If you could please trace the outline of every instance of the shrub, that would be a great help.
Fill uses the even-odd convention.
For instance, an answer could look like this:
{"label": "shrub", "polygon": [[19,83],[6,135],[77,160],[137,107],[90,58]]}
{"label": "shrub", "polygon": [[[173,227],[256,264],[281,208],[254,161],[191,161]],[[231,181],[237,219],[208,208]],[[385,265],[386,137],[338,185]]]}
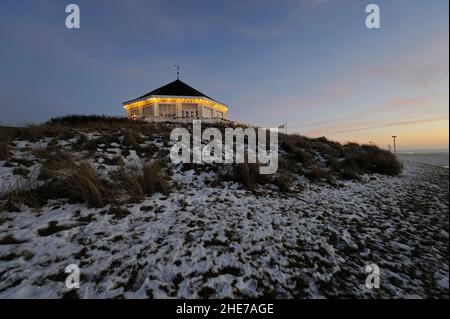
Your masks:
{"label": "shrub", "polygon": [[342,169],[344,170],[362,173],[375,173],[394,176],[400,174],[402,170],[402,165],[392,153],[372,145],[363,145],[358,148],[353,144],[348,146],[351,151],[347,153],[343,162],[342,163]]}
{"label": "shrub", "polygon": [[281,148],[285,150],[287,152],[294,155],[298,148],[306,148],[310,145],[310,140],[307,138],[303,136],[299,135],[286,135],[282,134],[284,135],[280,135],[281,143]]}

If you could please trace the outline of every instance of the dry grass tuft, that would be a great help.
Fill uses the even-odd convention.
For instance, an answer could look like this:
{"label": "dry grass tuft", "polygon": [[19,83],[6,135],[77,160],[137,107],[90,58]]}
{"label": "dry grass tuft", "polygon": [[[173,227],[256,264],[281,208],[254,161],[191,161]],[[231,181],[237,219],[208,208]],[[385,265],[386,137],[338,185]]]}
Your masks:
{"label": "dry grass tuft", "polygon": [[126,169],[122,167],[118,170],[110,173],[111,179],[115,181],[112,186],[116,191],[124,193],[129,196],[131,201],[140,201],[144,196],[159,192],[166,195],[170,192],[170,186],[168,177],[159,161],[154,161],[145,164],[141,173],[136,169]]}
{"label": "dry grass tuft", "polygon": [[33,189],[34,186],[32,180],[25,180],[18,177],[13,184],[9,186],[8,190],[2,193],[0,197],[1,202],[0,205],[0,211],[6,212],[13,211],[20,211],[24,205],[27,205],[34,208],[37,207],[36,201],[34,196],[30,193],[30,189]]}
{"label": "dry grass tuft", "polygon": [[75,167],[75,161],[70,153],[64,151],[58,150],[54,152],[49,150],[45,148],[41,155],[45,160],[42,164],[38,178],[38,179],[43,180],[47,180],[52,178],[61,176],[62,175],[61,171],[70,169]]}
{"label": "dry grass tuft", "polygon": [[167,175],[164,172],[160,161],[152,161],[152,162],[145,164],[143,170],[143,189],[146,194],[152,194],[156,192],[159,192],[163,194],[169,194],[170,188]]}
{"label": "dry grass tuft", "polygon": [[114,182],[112,186],[115,189],[119,192],[125,192],[125,194],[129,196],[131,201],[137,201],[141,200],[144,196],[144,191],[142,186],[143,180],[142,176],[137,171],[121,167],[119,170],[111,172],[111,178]]}
{"label": "dry grass tuft", "polygon": [[88,207],[103,207],[105,203],[105,189],[99,177],[93,167],[88,162],[83,162],[73,168],[65,180],[66,192],[69,198],[87,203]]}
{"label": "dry grass tuft", "polygon": [[123,143],[125,145],[131,148],[135,149],[139,148],[139,144],[141,143],[141,139],[140,135],[135,132],[130,130],[126,130],[124,134]]}
{"label": "dry grass tuft", "polygon": [[4,211],[20,211],[26,199],[26,193],[23,189],[19,188],[14,188],[2,196],[4,201],[1,206],[1,210]]}

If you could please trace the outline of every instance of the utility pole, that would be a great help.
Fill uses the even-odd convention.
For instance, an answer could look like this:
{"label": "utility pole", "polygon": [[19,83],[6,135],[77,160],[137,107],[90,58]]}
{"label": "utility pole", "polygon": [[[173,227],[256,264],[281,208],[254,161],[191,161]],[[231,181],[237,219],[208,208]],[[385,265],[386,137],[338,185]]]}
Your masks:
{"label": "utility pole", "polygon": [[394,150],[394,155],[398,154],[396,152],[396,140],[397,136],[392,136],[393,140]]}

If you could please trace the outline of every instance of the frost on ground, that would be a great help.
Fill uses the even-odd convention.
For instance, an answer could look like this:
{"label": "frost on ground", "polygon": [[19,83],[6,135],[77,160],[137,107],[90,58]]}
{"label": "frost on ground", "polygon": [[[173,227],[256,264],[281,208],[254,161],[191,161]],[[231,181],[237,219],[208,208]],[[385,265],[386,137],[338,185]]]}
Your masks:
{"label": "frost on ground", "polygon": [[[448,170],[407,161],[400,176],[365,175],[361,181],[342,181],[337,184],[313,183],[299,178],[288,194],[261,187],[250,193],[232,182],[223,182],[218,188],[213,182],[214,172],[186,170],[174,165],[171,180],[177,186],[167,195],[156,193],[136,203],[124,205],[120,213],[113,213],[108,205],[102,208],[89,208],[84,204],[73,204],[53,199],[40,209],[25,208],[20,211],[7,211],[0,225],[0,298],[57,298],[68,297],[91,298],[333,298],[449,298],[449,233]],[[71,291],[66,288],[64,268],[70,264],[77,264],[81,270],[80,290]],[[367,289],[365,267],[374,263],[380,267],[381,280],[379,289]],[[4,167],[4,160],[0,165],[2,187],[6,187],[13,178],[12,167]],[[112,169],[103,158],[97,157],[92,161],[95,168],[106,171]],[[141,165],[140,157],[133,151],[123,161]],[[35,146],[16,145],[13,156],[29,157],[21,148]],[[115,155],[117,145],[113,144],[104,148],[106,154]],[[33,163],[24,179],[31,177],[40,164]]]}

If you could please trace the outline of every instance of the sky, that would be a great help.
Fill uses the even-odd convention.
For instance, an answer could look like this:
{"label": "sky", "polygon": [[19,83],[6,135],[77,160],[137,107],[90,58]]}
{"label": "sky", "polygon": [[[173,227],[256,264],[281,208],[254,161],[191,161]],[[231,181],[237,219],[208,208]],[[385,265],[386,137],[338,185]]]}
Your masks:
{"label": "sky", "polygon": [[[258,1],[129,0],[125,1],[113,0],[1,0],[0,8],[0,125],[22,125],[42,122],[54,117],[69,114],[102,114],[123,116],[122,102],[135,98],[176,79],[175,63],[181,66],[181,80],[217,100],[229,105],[229,119],[266,127],[276,127],[286,122],[289,132],[315,137],[323,136],[342,142],[374,143],[384,148],[393,143],[391,135],[397,135],[398,150],[429,149],[448,149],[449,139],[449,0],[348,0]],[[67,29],[65,8],[70,2],[79,5],[81,13],[81,29]],[[365,6],[374,2],[380,7],[381,29],[367,29]]]}

